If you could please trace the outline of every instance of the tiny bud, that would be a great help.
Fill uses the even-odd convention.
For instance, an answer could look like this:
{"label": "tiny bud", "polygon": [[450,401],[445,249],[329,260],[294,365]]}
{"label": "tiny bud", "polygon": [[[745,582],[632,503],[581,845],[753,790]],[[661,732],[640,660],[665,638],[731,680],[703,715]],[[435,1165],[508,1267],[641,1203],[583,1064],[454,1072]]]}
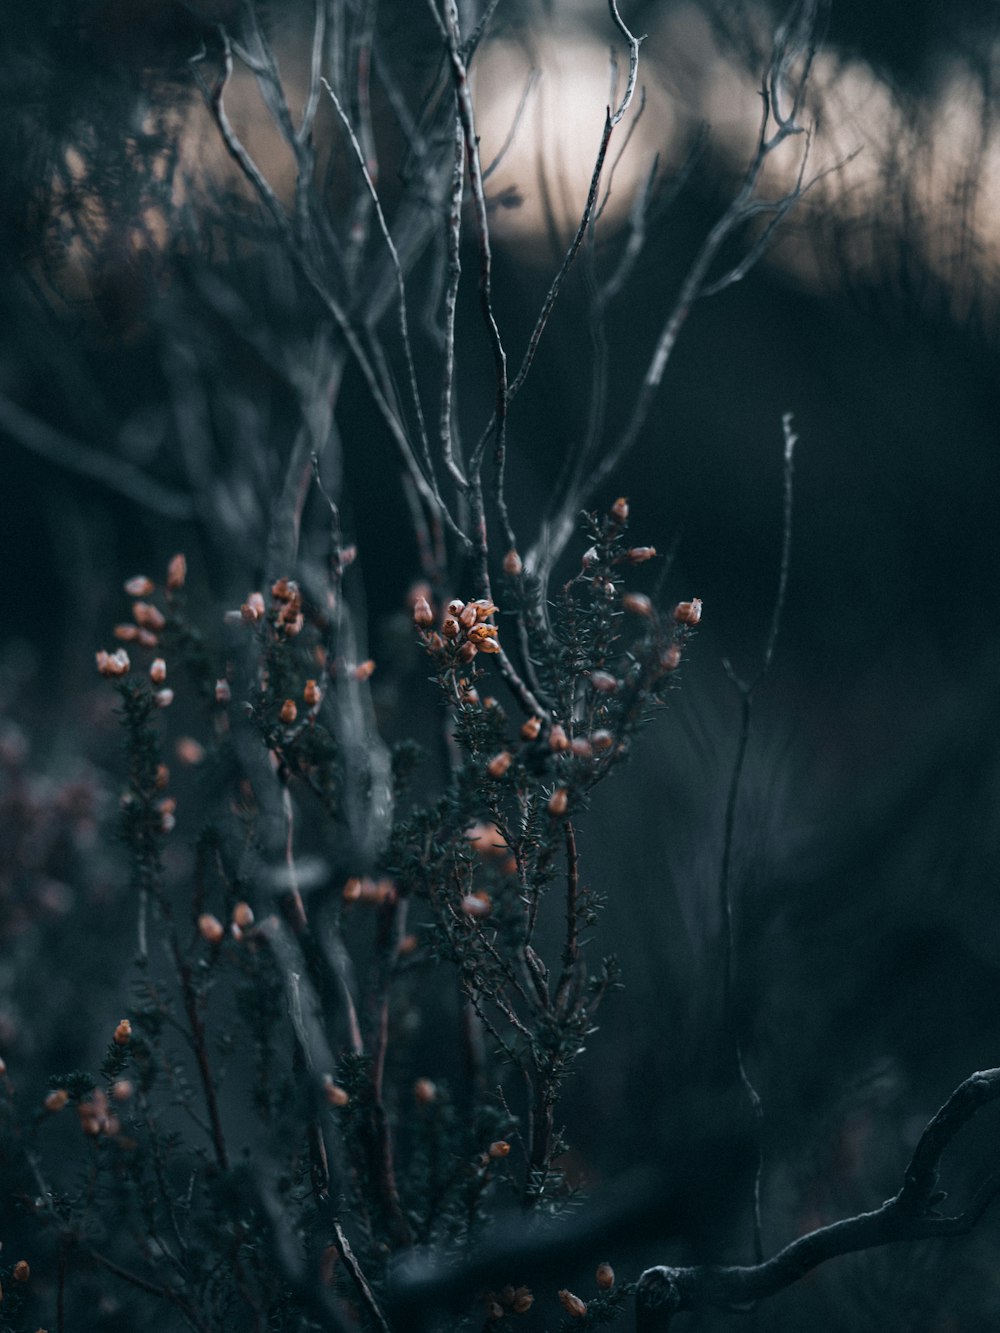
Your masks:
{"label": "tiny bud", "polygon": [[460,614],[466,604],[459,599],[452,599],[447,606],[447,611],[450,616],[457,618]]}
{"label": "tiny bud", "polygon": [[486,770],[489,776],[494,779],[499,779],[507,772],[512,762],[512,756],[509,751],[501,751],[491,759],[487,765]]}
{"label": "tiny bud", "polygon": [[137,638],[139,631],[137,626],[131,623],[123,623],[115,626],[113,632],[115,638],[122,642],[129,642],[133,641]]}
{"label": "tiny bud", "polygon": [[155,649],[159,643],[156,635],[151,629],[145,628],[138,628],[136,636],[136,640],[140,646],[149,649]]}
{"label": "tiny bud", "polygon": [[132,1033],[132,1026],[129,1019],[123,1018],[115,1027],[113,1035],[113,1043],[123,1047],[128,1045],[130,1041]]}
{"label": "tiny bud", "polygon": [[236,904],[233,909],[232,916],[233,922],[242,929],[246,929],[253,925],[255,917],[252,909],[248,903],[241,901]]}
{"label": "tiny bud", "polygon": [[682,654],[680,649],[677,645],[673,645],[664,651],[659,660],[659,665],[662,672],[667,673],[674,671],[680,664],[682,658]]}
{"label": "tiny bud", "polygon": [[534,1297],[528,1288],[524,1287],[519,1287],[515,1289],[512,1302],[512,1309],[517,1314],[525,1314],[531,1307],[534,1301]]}
{"label": "tiny bud", "polygon": [[567,1314],[574,1318],[583,1318],[587,1312],[587,1304],[570,1291],[563,1289],[558,1292],[558,1298]]}
{"label": "tiny bud", "polygon": [[577,737],[571,743],[571,752],[575,755],[582,758],[590,758],[593,750],[592,743],[587,739],[583,737]]}
{"label": "tiny bud", "polygon": [[496,1160],[502,1159],[508,1156],[511,1150],[511,1145],[508,1141],[499,1140],[491,1143],[488,1149],[488,1154],[491,1159]]}
{"label": "tiny bud", "polygon": [[474,919],[483,918],[489,915],[492,910],[492,905],[488,895],[482,892],[464,895],[461,901],[461,908],[464,914]]}
{"label": "tiny bud", "polygon": [[595,689],[599,692],[608,694],[616,692],[618,687],[618,682],[614,676],[607,672],[602,670],[596,670],[591,675],[591,683]]}
{"label": "tiny bud", "polygon": [[449,615],[443,620],[441,632],[446,639],[455,639],[459,633],[460,628],[459,621],[454,617]]}
{"label": "tiny bud", "polygon": [[598,553],[596,547],[592,546],[584,554],[581,561],[583,569],[588,570],[598,563]]}
{"label": "tiny bud", "polygon": [[30,1267],[27,1261],[22,1259],[16,1262],[13,1268],[12,1273],[14,1280],[20,1283],[28,1282],[30,1275]]}
{"label": "tiny bud", "polygon": [[183,587],[186,581],[187,569],[186,559],[183,553],[177,553],[169,561],[167,569],[166,585],[169,590],[177,590]]}
{"label": "tiny bud", "polygon": [[157,766],[155,777],[155,785],[157,790],[161,790],[165,789],[169,782],[170,774],[168,767],[162,763]]}
{"label": "tiny bud", "polygon": [[294,723],[297,717],[297,705],[293,699],[289,698],[282,703],[279,715],[281,722],[286,725]]}
{"label": "tiny bud", "polygon": [[461,662],[466,663],[471,662],[475,657],[480,648],[484,651],[497,651],[495,645],[490,645],[488,648],[486,644],[477,645],[469,640],[460,646],[458,653],[458,658]]}
{"label": "tiny bud", "polygon": [[530,741],[537,738],[541,729],[541,719],[533,716],[526,721],[522,726],[520,730],[520,734],[523,740]]}
{"label": "tiny bud", "polygon": [[523,571],[523,562],[516,549],[512,548],[506,554],[503,561],[503,569],[506,574],[511,577],[519,577]]}
{"label": "tiny bud", "polygon": [[61,1087],[50,1092],[45,1098],[43,1104],[45,1109],[51,1113],[55,1113],[61,1110],[67,1103],[69,1099],[69,1095],[67,1091]]}
{"label": "tiny bud", "polygon": [[627,523],[629,516],[629,505],[626,497],[618,497],[609,510],[609,515],[614,522],[621,526]]}
{"label": "tiny bud", "polygon": [[194,766],[203,762],[205,757],[204,747],[193,737],[185,736],[177,739],[175,748],[177,756],[184,765]]}
{"label": "tiny bud", "polygon": [[[467,646],[473,646],[484,653],[489,654],[500,654],[500,644],[493,638],[483,638],[474,645],[464,645]],[[481,626],[477,628],[487,628]]]}
{"label": "tiny bud", "polygon": [[134,1092],[134,1085],[129,1079],[118,1079],[112,1085],[111,1090],[111,1094],[114,1101],[121,1103],[128,1101],[132,1096]]}
{"label": "tiny bud", "polygon": [[165,708],[170,706],[174,699],[174,691],[169,687],[157,691],[154,695],[154,699],[157,706],[161,708]]}
{"label": "tiny bud", "polygon": [[476,623],[468,632],[468,637],[480,647],[488,640],[495,640],[498,636],[498,630],[495,626],[485,623]]}
{"label": "tiny bud", "polygon": [[562,752],[570,749],[570,743],[566,733],[561,724],[555,723],[551,727],[549,733],[549,748],[555,752]]}
{"label": "tiny bud", "polygon": [[166,622],[162,613],[152,604],[141,601],[136,601],[133,607],[133,617],[137,624],[141,627],[154,632],[160,632],[164,627]]}
{"label": "tiny bud", "polygon": [[360,900],[363,894],[363,889],[362,880],[358,877],[351,877],[346,882],[342,891],[342,897],[345,902],[355,902]]}
{"label": "tiny bud", "polygon": [[305,682],[303,693],[303,699],[307,706],[312,707],[316,706],[320,702],[321,696],[321,692],[316,680],[311,678]]}
{"label": "tiny bud", "polygon": [[413,607],[413,619],[415,624],[420,628],[427,628],[433,624],[434,618],[432,609],[427,599],[422,596],[418,596],[414,602]]}
{"label": "tiny bud", "polygon": [[693,626],[699,623],[702,613],[702,600],[697,598],[690,601],[678,603],[673,612],[674,620],[678,623]]}
{"label": "tiny bud", "polygon": [[231,688],[228,681],[223,678],[216,680],[214,693],[216,702],[221,705],[227,705],[231,700]]}
{"label": "tiny bud", "polygon": [[213,945],[218,945],[224,937],[226,931],[218,918],[209,913],[204,913],[198,916],[197,923],[198,931],[204,940]]}
{"label": "tiny bud", "polygon": [[149,596],[154,590],[154,583],[146,576],[137,575],[127,580],[124,585],[124,590],[129,597],[138,598]]}
{"label": "tiny bud", "polygon": [[560,787],[555,790],[550,797],[548,804],[548,809],[550,814],[555,817],[563,816],[568,808],[568,791],[564,788]]}
{"label": "tiny bud", "polygon": [[595,1277],[598,1287],[603,1290],[609,1290],[614,1286],[615,1278],[614,1270],[609,1263],[603,1262],[597,1266]]}
{"label": "tiny bud", "polygon": [[430,1079],[424,1078],[420,1078],[413,1084],[413,1095],[418,1104],[424,1105],[428,1105],[434,1102],[437,1098],[437,1090],[436,1086]]}
{"label": "tiny bud", "polygon": [[627,557],[630,563],[635,564],[643,563],[655,557],[657,553],[655,547],[651,546],[644,546],[631,548],[627,552]]}
{"label": "tiny bud", "polygon": [[167,834],[173,832],[176,827],[176,817],[172,811],[166,811],[162,813],[160,823],[160,829],[162,833]]}
{"label": "tiny bud", "polygon": [[357,681],[362,682],[367,681],[372,675],[377,667],[373,659],[369,659],[355,667],[352,674]]}
{"label": "tiny bud", "polygon": [[150,679],[154,685],[161,685],[166,678],[166,664],[163,658],[157,657],[151,664],[149,670]]}
{"label": "tiny bud", "polygon": [[653,607],[651,599],[644,594],[636,593],[625,593],[622,598],[623,608],[633,614],[648,617],[652,615]]}
{"label": "tiny bud", "polygon": [[504,1311],[501,1305],[495,1301],[489,1301],[486,1306],[487,1312],[487,1318],[494,1321],[501,1320],[504,1316]]}
{"label": "tiny bud", "polygon": [[264,617],[266,609],[263,595],[259,592],[252,592],[240,608],[240,614],[243,620],[248,623],[255,623]]}
{"label": "tiny bud", "polygon": [[610,748],[614,743],[614,737],[610,731],[603,729],[599,729],[594,732],[591,737],[591,742],[594,749],[600,751],[604,751]]}
{"label": "tiny bud", "polygon": [[102,650],[96,653],[96,662],[99,673],[108,678],[117,678],[126,675],[130,669],[131,664],[128,655],[124,649],[120,649],[110,654]]}
{"label": "tiny bud", "polygon": [[459,614],[458,619],[461,626],[468,630],[477,623],[478,618],[477,613],[477,608],[470,604],[465,606]]}
{"label": "tiny bud", "polygon": [[324,1096],[329,1105],[340,1108],[346,1106],[350,1099],[346,1090],[335,1082],[330,1074],[324,1074],[322,1082]]}
{"label": "tiny bud", "polygon": [[300,634],[304,626],[304,617],[300,612],[293,617],[282,617],[281,626],[288,637],[295,637]]}
{"label": "tiny bud", "polygon": [[478,599],[471,603],[476,609],[478,618],[480,622],[485,621],[499,611],[499,608],[489,600],[483,599]]}
{"label": "tiny bud", "polygon": [[419,946],[419,940],[417,935],[413,934],[406,934],[400,941],[397,948],[397,952],[398,956],[403,957],[408,956],[415,952]]}

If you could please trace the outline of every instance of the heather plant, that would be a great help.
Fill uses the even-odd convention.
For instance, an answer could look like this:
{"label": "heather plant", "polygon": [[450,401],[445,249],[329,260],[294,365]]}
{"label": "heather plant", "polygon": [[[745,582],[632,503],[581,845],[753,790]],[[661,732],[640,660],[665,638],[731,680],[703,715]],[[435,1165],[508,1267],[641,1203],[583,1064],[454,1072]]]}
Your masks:
{"label": "heather plant", "polygon": [[[608,421],[608,311],[635,280],[648,226],[686,183],[651,163],[624,230],[604,237],[615,146],[640,114],[640,40],[609,0],[610,33],[628,60],[613,80],[586,202],[521,352],[511,358],[493,287],[491,164],[482,162],[470,71],[498,8],[431,4],[417,33],[434,71],[427,87],[410,87],[397,31],[380,31],[372,7],[318,2],[307,18],[305,97],[295,103],[266,12],[252,2],[214,9],[185,72],[213,142],[233,165],[221,182],[183,160],[182,115],[158,117],[132,162],[127,207],[168,241],[151,262],[177,264],[176,289],[154,306],[178,451],[168,469],[112,468],[111,483],[167,520],[197,518],[200,549],[240,576],[239,604],[220,612],[205,565],[177,553],[160,575],[132,574],[95,660],[121,729],[117,918],[130,939],[99,1067],[52,1069],[47,1090],[23,1088],[16,1069],[3,1071],[2,1154],[33,1257],[0,1264],[2,1327],[288,1330],[553,1329],[628,1324],[652,1333],[686,1312],[737,1311],[764,1301],[836,1255],[971,1230],[998,1188],[991,1176],[953,1213],[937,1183],[941,1157],[963,1125],[1000,1093],[998,1070],[966,1079],[922,1132],[899,1190],[879,1207],[812,1230],[764,1256],[762,1101],[751,1079],[735,992],[734,828],[756,690],[775,654],[791,557],[794,431],[784,418],[785,501],[777,596],[757,675],[729,674],[742,708],[718,861],[723,971],[722,1065],[754,1121],[755,1167],[744,1204],[753,1263],[638,1266],[623,1237],[638,1203],[613,1216],[581,1188],[560,1106],[623,972],[601,943],[604,898],[623,886],[590,884],[577,831],[648,725],[666,728],[682,665],[695,659],[702,604],[633,521],[615,475],[642,433],[674,347],[693,306],[741,281],[827,164],[810,176],[809,81],[823,16],[811,2],[792,6],[763,61],[759,137],[731,200],[696,247],[667,306],[626,419]],[[596,358],[587,428],[535,519],[510,486],[518,405],[571,274],[585,264]],[[386,531],[366,531],[348,463],[377,434],[395,450],[375,489],[401,494],[409,520],[405,631],[392,656],[368,655],[364,570],[386,556]],[[60,218],[94,262],[106,252],[121,218],[95,215],[88,189],[102,154],[85,137],[60,183]],[[247,379],[265,375],[296,425],[290,434],[233,389],[217,358],[202,381],[198,357],[219,340],[252,353]],[[486,403],[457,403],[470,324],[458,314],[468,256],[476,262],[476,320],[493,371]],[[237,76],[251,86],[282,152],[239,132],[226,107]],[[372,69],[404,142],[393,190],[382,188]],[[337,418],[347,375],[356,375],[365,412]],[[781,154],[795,158],[781,190],[769,174]],[[426,301],[418,339],[414,290]]]}

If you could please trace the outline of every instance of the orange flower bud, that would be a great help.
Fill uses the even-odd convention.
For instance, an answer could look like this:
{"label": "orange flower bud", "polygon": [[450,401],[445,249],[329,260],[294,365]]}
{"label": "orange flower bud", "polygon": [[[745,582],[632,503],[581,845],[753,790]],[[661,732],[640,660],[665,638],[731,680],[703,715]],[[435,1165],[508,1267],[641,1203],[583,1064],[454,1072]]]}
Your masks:
{"label": "orange flower bud", "polygon": [[500,752],[491,759],[487,765],[486,770],[489,776],[494,779],[499,779],[507,772],[512,762],[512,756],[509,751],[505,751]]}
{"label": "orange flower bud", "polygon": [[340,1108],[346,1106],[350,1101],[349,1095],[345,1089],[336,1083],[330,1074],[324,1074],[322,1082],[324,1096],[329,1105]]}
{"label": "orange flower bud", "polygon": [[489,896],[481,891],[463,896],[461,902],[461,908],[464,914],[475,920],[489,916],[492,910],[492,906]]}
{"label": "orange flower bud", "polygon": [[158,790],[163,790],[168,785],[170,777],[169,769],[166,765],[161,763],[157,767],[155,777],[155,785]]}
{"label": "orange flower bud", "polygon": [[469,629],[477,623],[478,616],[476,607],[470,604],[465,606],[459,614],[458,618],[459,622],[464,628]]}
{"label": "orange flower bud", "polygon": [[449,615],[443,620],[441,632],[446,639],[453,639],[457,637],[460,630],[460,626],[458,620],[454,617]]}
{"label": "orange flower bud", "polygon": [[154,590],[154,583],[146,576],[137,575],[127,580],[124,585],[124,590],[129,597],[138,598],[149,596]]}
{"label": "orange flower bud", "polygon": [[124,676],[129,672],[131,665],[127,652],[122,648],[110,654],[103,650],[96,652],[95,659],[99,673],[108,678],[116,678]]}
{"label": "orange flower bud", "polygon": [[186,558],[182,552],[174,555],[168,563],[166,583],[167,588],[171,590],[177,590],[183,587],[186,581],[187,569]]}
{"label": "orange flower bud", "polygon": [[351,877],[346,882],[342,891],[342,897],[345,902],[355,902],[361,899],[363,891],[361,878],[357,877]]}
{"label": "orange flower bud", "polygon": [[655,557],[657,553],[656,548],[652,546],[643,546],[629,549],[626,554],[630,563],[635,564],[643,563]]}
{"label": "orange flower bud", "polygon": [[506,1141],[501,1140],[492,1142],[488,1149],[488,1154],[491,1159],[497,1160],[502,1159],[508,1156],[511,1150],[511,1144]]}
{"label": "orange flower bud", "polygon": [[414,602],[413,607],[413,619],[415,624],[420,628],[427,628],[433,624],[434,618],[432,609],[427,599],[422,596],[418,596]]}
{"label": "orange flower bud", "polygon": [[435,1084],[428,1078],[418,1078],[413,1086],[413,1095],[418,1104],[424,1105],[428,1105],[434,1102],[437,1097],[437,1089]]}
{"label": "orange flower bud", "polygon": [[597,1266],[595,1277],[598,1287],[602,1290],[609,1290],[614,1286],[615,1280],[614,1270],[609,1263],[603,1262]]}
{"label": "orange flower bud", "polygon": [[132,1033],[132,1026],[129,1019],[123,1018],[117,1025],[114,1030],[113,1039],[114,1044],[124,1047],[128,1045],[130,1041]]}
{"label": "orange flower bud", "polygon": [[603,729],[598,729],[591,735],[591,741],[593,748],[599,751],[604,751],[610,748],[614,743],[614,737],[610,731]]}
{"label": "orange flower bud", "polygon": [[548,809],[550,814],[555,817],[559,817],[566,813],[568,806],[568,793],[565,788],[561,787],[555,790],[550,797],[548,804]]}
{"label": "orange flower bud", "polygon": [[678,603],[673,612],[674,619],[677,623],[693,626],[699,623],[702,613],[702,600],[697,598],[690,601]]}
{"label": "orange flower bud", "polygon": [[59,1088],[50,1092],[45,1098],[43,1104],[45,1109],[51,1113],[55,1113],[61,1110],[67,1103],[69,1099],[69,1094],[65,1089]]}
{"label": "orange flower bud", "polygon": [[13,1268],[12,1273],[14,1280],[20,1283],[28,1282],[30,1275],[30,1267],[27,1261],[22,1259],[16,1262]]}
{"label": "orange flower bud", "polygon": [[121,1103],[128,1101],[132,1096],[134,1092],[134,1085],[129,1079],[119,1079],[114,1082],[111,1087],[111,1093],[112,1097],[116,1102]]}
{"label": "orange flower bud", "polygon": [[218,918],[209,913],[202,913],[197,920],[198,930],[204,940],[210,944],[217,945],[224,939],[225,930]]}
{"label": "orange flower bud", "polygon": [[152,604],[138,600],[133,606],[133,617],[137,624],[141,627],[157,633],[163,629],[166,622],[162,613]]}
{"label": "orange flower bud", "polygon": [[243,620],[248,623],[255,623],[264,617],[266,608],[263,596],[260,592],[252,592],[240,608],[240,614]]}
{"label": "orange flower bud", "polygon": [[653,607],[651,599],[643,593],[630,593],[623,594],[622,601],[623,608],[633,614],[648,617],[652,615]]}
{"label": "orange flower bud", "polygon": [[122,642],[130,642],[137,639],[139,631],[138,626],[131,623],[122,623],[115,626],[113,632],[115,638]]}
{"label": "orange flower bud", "polygon": [[503,561],[503,568],[505,573],[511,577],[519,577],[523,571],[523,563],[516,549],[512,548],[506,554]]}
{"label": "orange flower bud", "polygon": [[419,946],[419,940],[417,935],[413,934],[406,934],[400,941],[397,950],[398,956],[403,957],[408,956],[415,952]]}
{"label": "orange flower bud", "polygon": [[621,526],[627,523],[629,516],[629,505],[626,497],[618,497],[609,510],[609,515],[614,522]]}
{"label": "orange flower bud", "polygon": [[551,727],[549,733],[549,748],[555,752],[562,752],[570,749],[570,742],[564,729],[561,724],[555,723]]}
{"label": "orange flower bud", "polygon": [[659,666],[662,672],[667,673],[671,672],[677,668],[680,664],[682,659],[682,654],[680,648],[676,645],[671,645],[661,656],[659,660]]}
{"label": "orange flower bud", "polygon": [[520,730],[521,737],[526,741],[530,741],[537,738],[541,729],[541,719],[533,716],[526,721],[522,726]]}
{"label": "orange flower bud", "polygon": [[476,642],[474,647],[486,654],[491,655],[500,653],[500,644],[493,638],[485,638]]}
{"label": "orange flower bud", "polygon": [[570,1291],[563,1289],[558,1292],[558,1298],[567,1314],[574,1318],[583,1318],[587,1312],[587,1304]]}
{"label": "orange flower bud", "polygon": [[165,662],[163,658],[157,657],[151,664],[149,670],[149,677],[153,684],[160,685],[166,678],[167,671]]}
{"label": "orange flower bud", "polygon": [[376,667],[374,660],[369,659],[355,667],[352,674],[356,680],[363,682],[369,679],[375,671]]}
{"label": "orange flower bud", "polygon": [[253,925],[255,919],[253,911],[249,904],[245,901],[241,901],[236,904],[233,909],[232,916],[233,922],[242,929],[246,929]]}
{"label": "orange flower bud", "polygon": [[289,698],[282,703],[279,715],[281,722],[286,725],[294,723],[297,717],[297,705],[293,699]]}
{"label": "orange flower bud", "polygon": [[515,1314],[525,1314],[531,1307],[534,1301],[534,1297],[528,1288],[523,1286],[515,1289],[511,1305]]}

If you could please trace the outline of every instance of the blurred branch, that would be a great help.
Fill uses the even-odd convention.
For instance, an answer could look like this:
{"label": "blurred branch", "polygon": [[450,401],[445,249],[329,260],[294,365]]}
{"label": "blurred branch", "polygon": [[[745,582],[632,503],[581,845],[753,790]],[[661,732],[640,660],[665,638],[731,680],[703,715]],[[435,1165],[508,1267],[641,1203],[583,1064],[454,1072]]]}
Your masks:
{"label": "blurred branch", "polygon": [[938,1176],[942,1155],[963,1126],[982,1108],[1000,1098],[1000,1068],[973,1074],[956,1089],[923,1131],[897,1194],[876,1209],[821,1227],[797,1239],[766,1261],[748,1267],[701,1265],[690,1267],[652,1267],[640,1277],[636,1297],[637,1333],[665,1333],[673,1316],[679,1312],[710,1308],[731,1310],[773,1296],[831,1258],[892,1243],[966,1234],[976,1225],[1000,1190],[1000,1174],[991,1175],[976,1193],[968,1207],[957,1215],[941,1216],[936,1207],[946,1196],[938,1190]]}

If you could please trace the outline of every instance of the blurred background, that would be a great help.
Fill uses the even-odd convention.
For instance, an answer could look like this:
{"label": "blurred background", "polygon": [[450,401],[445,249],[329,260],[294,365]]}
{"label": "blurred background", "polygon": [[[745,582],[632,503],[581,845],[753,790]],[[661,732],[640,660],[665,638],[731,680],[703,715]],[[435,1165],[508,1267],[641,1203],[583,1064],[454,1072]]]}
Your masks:
{"label": "blurred background", "polygon": [[[721,662],[753,675],[770,626],[781,548],[783,414],[793,413],[797,444],[791,571],[774,666],[759,690],[735,829],[736,983],[746,1065],[764,1104],[763,1236],[770,1251],[815,1224],[877,1205],[893,1191],[921,1127],[962,1077],[1000,1062],[1000,706],[1000,503],[998,12],[989,0],[832,1],[812,82],[812,169],[825,170],[746,279],[692,310],[637,448],[595,506],[629,495],[634,539],[674,552],[666,595],[702,597],[706,614],[667,716],[646,734],[635,760],[599,793],[580,840],[586,879],[608,896],[603,946],[619,953],[626,977],[567,1099],[567,1130],[580,1180],[596,1191],[639,1167],[656,1188],[658,1207],[614,1264],[630,1276],[656,1260],[749,1260],[754,1128],[720,1048],[719,876],[725,801],[739,730],[739,701]],[[190,66],[229,14],[229,0],[51,1],[5,21],[0,136],[7,180],[0,203],[0,429],[5,465],[0,543],[0,1051],[34,1077],[93,1060],[119,997],[134,930],[124,871],[106,836],[121,779],[117,732],[92,657],[123,612],[122,579],[187,552],[193,606],[212,624],[263,577],[274,488],[298,429],[296,366],[323,377],[322,319],[245,217],[246,193],[212,126]],[[616,170],[595,245],[570,277],[508,428],[514,529],[531,538],[565,456],[586,434],[594,356],[589,293],[628,237],[633,200],[657,164],[644,253],[608,318],[608,422],[624,421],[696,246],[732,197],[754,143],[768,38],[782,11],[749,4],[655,0],[622,7],[641,48],[644,104]],[[616,33],[598,0],[501,3],[476,62],[475,97],[485,159],[505,149],[489,184],[497,319],[509,348],[522,349],[580,213],[614,82],[608,52]],[[420,569],[394,453],[359,375],[348,363],[337,388],[335,422],[345,522],[360,551],[362,605],[383,734],[398,739],[432,706],[407,633],[406,596]],[[967,1239],[839,1260],[758,1311],[689,1326],[949,1331],[997,1326],[996,1217]],[[406,177],[407,118],[434,82],[439,39],[423,8],[383,0],[372,113],[386,215],[395,227]],[[474,245],[463,256],[457,376],[458,415],[471,439],[489,414],[493,370],[476,309]],[[282,193],[292,170],[249,75],[226,92],[231,117]],[[265,12],[291,100],[304,96],[311,7],[286,0]],[[954,1152],[953,1199],[996,1165],[996,1122],[988,1117]],[[435,240],[428,232],[407,271],[414,320],[432,305]],[[792,183],[801,145],[768,167],[772,192]],[[437,375],[433,340],[418,342],[418,374]],[[333,109],[322,105],[316,137],[335,137]],[[345,166],[329,149],[332,195]]]}

